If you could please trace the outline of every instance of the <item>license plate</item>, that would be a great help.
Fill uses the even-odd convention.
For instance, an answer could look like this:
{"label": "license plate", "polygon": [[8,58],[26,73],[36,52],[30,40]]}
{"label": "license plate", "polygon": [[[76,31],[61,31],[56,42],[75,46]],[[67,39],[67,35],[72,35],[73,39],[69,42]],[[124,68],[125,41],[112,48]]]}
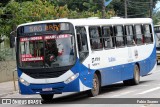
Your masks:
{"label": "license plate", "polygon": [[52,88],[43,88],[42,91],[52,91]]}

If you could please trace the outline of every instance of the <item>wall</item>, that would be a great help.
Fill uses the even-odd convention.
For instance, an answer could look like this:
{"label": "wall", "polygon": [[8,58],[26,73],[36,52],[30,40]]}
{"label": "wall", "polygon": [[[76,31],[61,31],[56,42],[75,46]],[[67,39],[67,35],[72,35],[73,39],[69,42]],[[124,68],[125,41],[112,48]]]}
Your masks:
{"label": "wall", "polygon": [[[10,81],[13,80],[13,72],[16,68],[16,61],[0,61],[0,82]],[[17,77],[17,72],[14,72],[15,76],[16,79]]]}
{"label": "wall", "polygon": [[[0,82],[10,81],[13,80],[13,72],[16,68],[16,63],[15,58],[16,60],[15,56],[16,56],[15,52],[15,48],[10,48],[9,43],[9,38],[8,38],[4,36],[3,39],[4,37],[5,41],[1,43],[0,44]],[[15,78],[17,78],[17,72],[15,72]],[[1,34],[0,38],[2,36]]]}

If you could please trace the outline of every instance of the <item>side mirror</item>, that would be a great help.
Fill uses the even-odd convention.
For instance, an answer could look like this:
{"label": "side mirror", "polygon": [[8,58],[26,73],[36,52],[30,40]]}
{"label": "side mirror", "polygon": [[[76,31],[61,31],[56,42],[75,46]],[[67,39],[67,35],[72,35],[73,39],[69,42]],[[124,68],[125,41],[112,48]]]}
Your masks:
{"label": "side mirror", "polygon": [[4,40],[3,36],[1,39],[0,37],[0,42],[1,44]]}
{"label": "side mirror", "polygon": [[10,34],[10,39],[9,37],[10,41],[10,48],[14,48],[15,46],[15,37],[16,37],[15,33],[16,35],[15,31],[12,31]]}

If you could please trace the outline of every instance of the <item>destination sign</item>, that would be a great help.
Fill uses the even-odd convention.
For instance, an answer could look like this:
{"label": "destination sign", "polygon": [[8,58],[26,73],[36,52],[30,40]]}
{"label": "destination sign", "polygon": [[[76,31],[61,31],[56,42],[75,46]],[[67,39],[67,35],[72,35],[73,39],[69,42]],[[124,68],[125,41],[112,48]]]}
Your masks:
{"label": "destination sign", "polygon": [[24,33],[31,33],[38,32],[53,31],[60,31],[69,30],[69,23],[44,23],[46,24],[42,23],[44,24],[36,24],[24,26],[23,34]]}

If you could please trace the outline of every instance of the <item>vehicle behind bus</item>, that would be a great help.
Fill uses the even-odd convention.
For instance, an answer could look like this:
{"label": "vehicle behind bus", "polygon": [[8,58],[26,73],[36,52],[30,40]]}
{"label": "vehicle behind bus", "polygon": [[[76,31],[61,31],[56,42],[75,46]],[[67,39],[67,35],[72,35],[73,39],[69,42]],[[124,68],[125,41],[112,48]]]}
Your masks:
{"label": "vehicle behind bus", "polygon": [[160,58],[160,25],[155,25],[154,28],[155,33],[156,37],[156,50],[157,60],[157,64],[159,64]]}

